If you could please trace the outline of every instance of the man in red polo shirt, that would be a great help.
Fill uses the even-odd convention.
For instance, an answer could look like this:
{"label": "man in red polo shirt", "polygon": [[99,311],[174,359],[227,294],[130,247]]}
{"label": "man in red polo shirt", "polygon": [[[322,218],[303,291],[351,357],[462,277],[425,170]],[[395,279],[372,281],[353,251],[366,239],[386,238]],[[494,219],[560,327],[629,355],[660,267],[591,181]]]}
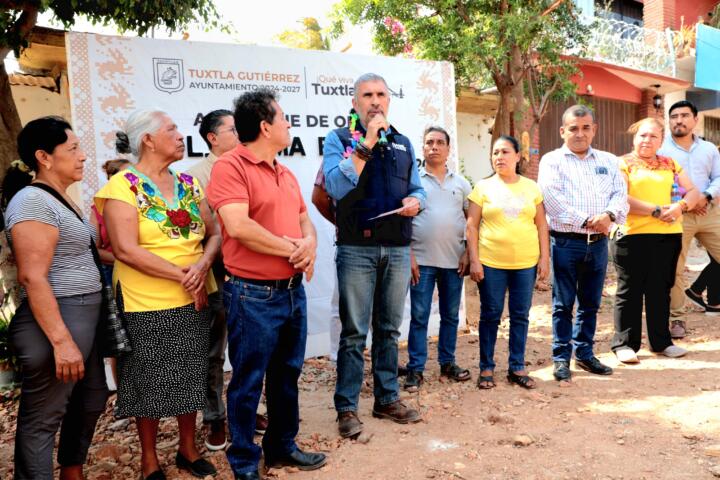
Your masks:
{"label": "man in red polo shirt", "polygon": [[305,291],[302,285],[303,272],[311,280],[315,260],[316,236],[296,179],[289,169],[277,161],[275,154],[290,145],[289,125],[273,91],[264,88],[241,95],[235,102],[235,124],[241,144],[220,157],[213,168],[207,194],[210,204],[219,216],[223,235],[222,250],[225,267],[231,276],[224,286],[230,361],[233,368],[233,375],[227,392],[228,418],[232,441],[227,456],[236,479],[260,479],[258,468],[261,450],[254,442],[255,416],[262,390],[263,377],[266,377],[266,394],[269,423],[262,444],[266,466],[292,466],[304,470],[319,468],[327,461],[323,454],[300,451],[294,440],[299,428],[298,381],[303,364],[307,332]]}

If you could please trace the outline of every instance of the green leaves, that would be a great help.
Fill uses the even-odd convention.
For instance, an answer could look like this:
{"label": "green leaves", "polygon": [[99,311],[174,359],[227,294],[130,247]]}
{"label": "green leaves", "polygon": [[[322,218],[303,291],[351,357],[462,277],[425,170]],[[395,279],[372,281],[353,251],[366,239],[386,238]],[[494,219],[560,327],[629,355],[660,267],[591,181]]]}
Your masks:
{"label": "green leaves", "polygon": [[279,41],[288,47],[312,50],[329,50],[330,47],[329,40],[325,35],[317,20],[312,17],[306,17],[297,22],[302,25],[302,29],[294,30],[288,29],[276,36]]}
{"label": "green leaves", "polygon": [[171,31],[177,31],[192,23],[200,22],[211,28],[228,29],[220,24],[219,14],[211,0],[145,0],[141,1],[131,0],[22,0],[4,3],[12,6],[0,7],[0,47],[19,49],[25,45],[27,32],[20,32],[18,26],[24,12],[36,11],[40,13],[50,10],[65,28],[70,28],[78,16],[83,16],[93,23],[105,25],[114,23],[120,31],[134,31],[143,36],[154,27],[164,27]]}
{"label": "green leaves", "polygon": [[[554,1],[548,0],[424,0],[413,2],[398,0],[340,0],[333,13],[333,30],[336,35],[342,33],[345,22],[372,25],[374,46],[378,52],[387,55],[407,54],[410,46],[414,56],[423,59],[453,62],[458,85],[482,88],[495,84],[501,96],[512,94],[515,99],[532,89],[531,102],[536,101],[539,105],[531,105],[531,110],[541,112],[540,103],[548,95],[573,93],[568,86],[570,76],[577,71],[572,62],[562,59],[569,51],[581,52],[588,29],[580,23],[571,0],[567,0],[548,14],[542,15]],[[392,29],[393,22],[399,22],[405,30],[400,34]],[[515,112],[527,108],[521,105]],[[510,133],[506,127],[503,133]]]}

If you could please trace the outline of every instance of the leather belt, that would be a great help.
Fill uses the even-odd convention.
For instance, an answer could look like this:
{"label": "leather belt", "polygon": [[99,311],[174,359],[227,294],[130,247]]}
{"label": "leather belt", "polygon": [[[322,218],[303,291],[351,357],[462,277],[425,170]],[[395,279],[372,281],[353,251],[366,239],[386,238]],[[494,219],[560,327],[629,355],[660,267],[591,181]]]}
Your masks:
{"label": "leather belt", "polygon": [[255,285],[263,286],[283,290],[293,289],[302,284],[303,274],[299,273],[287,279],[275,280],[254,279],[244,278],[233,275],[230,276],[231,281],[236,281],[235,280]]}
{"label": "leather belt", "polygon": [[606,238],[606,235],[600,233],[588,234],[572,232],[566,232],[550,231],[550,235],[556,238],[567,238],[592,243]]}

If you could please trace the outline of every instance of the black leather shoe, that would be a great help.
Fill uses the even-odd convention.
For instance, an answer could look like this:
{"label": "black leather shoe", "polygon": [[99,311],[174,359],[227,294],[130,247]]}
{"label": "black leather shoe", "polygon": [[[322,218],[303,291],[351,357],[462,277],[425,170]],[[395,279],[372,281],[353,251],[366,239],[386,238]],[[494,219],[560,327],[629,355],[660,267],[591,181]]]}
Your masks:
{"label": "black leather shoe", "polygon": [[181,454],[178,452],[176,456],[176,464],[179,469],[187,470],[194,476],[198,478],[203,478],[209,475],[217,475],[217,470],[209,461],[199,458],[193,462],[191,462]]}
{"label": "black leather shoe", "polygon": [[613,372],[612,368],[601,363],[597,358],[593,356],[589,359],[585,360],[576,359],[575,362],[576,366],[584,370],[594,374],[601,375],[611,375]]}
{"label": "black leather shoe", "polygon": [[146,477],[143,478],[143,480],[166,480],[166,476],[162,470],[156,470],[150,474]]}
{"label": "black leather shoe", "polygon": [[243,473],[241,474],[235,474],[235,479],[238,480],[260,480],[261,478],[259,472],[260,471],[255,470],[257,471]]}
{"label": "black leather shoe", "polygon": [[554,361],[554,367],[553,374],[556,380],[561,381],[569,381],[571,378],[571,372],[569,366],[569,361]]}
{"label": "black leather shoe", "polygon": [[412,392],[417,392],[420,388],[424,381],[422,372],[408,371],[405,380],[403,387],[405,391]]}
{"label": "black leather shoe", "polygon": [[299,449],[297,449],[284,457],[274,458],[266,456],[265,461],[266,467],[273,468],[279,468],[287,466],[298,468],[300,470],[308,471],[318,469],[325,465],[327,459],[325,455],[321,453],[305,452]]}

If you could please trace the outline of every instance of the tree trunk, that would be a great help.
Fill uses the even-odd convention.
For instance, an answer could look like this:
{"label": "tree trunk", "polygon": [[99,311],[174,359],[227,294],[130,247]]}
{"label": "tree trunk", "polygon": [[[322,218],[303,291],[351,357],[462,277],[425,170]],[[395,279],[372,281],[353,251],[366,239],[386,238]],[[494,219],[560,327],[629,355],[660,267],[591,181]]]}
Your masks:
{"label": "tree trunk", "polygon": [[511,135],[511,129],[512,99],[512,88],[506,86],[497,89],[500,97],[498,109],[492,131],[492,144],[501,135]]}
{"label": "tree trunk", "polygon": [[0,61],[0,181],[4,176],[6,171],[12,161],[18,158],[17,147],[17,137],[22,127],[18,112],[12,94],[8,74],[5,68],[4,62]]}
{"label": "tree trunk", "polygon": [[[512,87],[505,86],[497,89],[500,97],[497,114],[496,115],[492,130],[491,143],[491,149],[497,139],[502,135],[511,135],[512,96]],[[492,163],[492,158],[491,155],[488,159],[493,170]]]}

